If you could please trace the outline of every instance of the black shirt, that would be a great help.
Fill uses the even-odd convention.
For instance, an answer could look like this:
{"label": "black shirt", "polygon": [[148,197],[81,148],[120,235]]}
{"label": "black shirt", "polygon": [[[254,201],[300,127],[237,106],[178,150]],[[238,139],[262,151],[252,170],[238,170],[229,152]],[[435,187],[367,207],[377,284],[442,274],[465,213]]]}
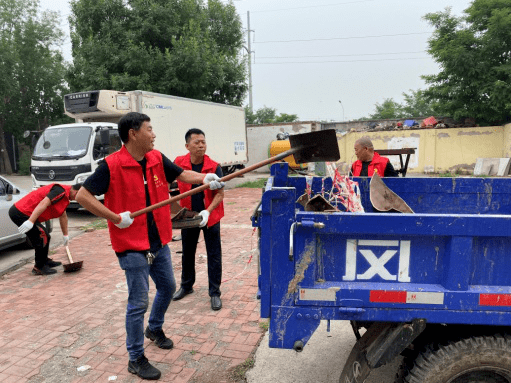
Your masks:
{"label": "black shirt", "polygon": [[[199,212],[205,210],[204,197],[205,199],[204,192],[201,192],[191,196],[191,203],[192,211]],[[197,165],[191,164],[193,171],[200,173],[203,167],[203,163]],[[218,164],[215,174],[221,178],[223,175],[220,164],[219,166]],[[201,184],[192,185],[192,189],[201,186]]]}
{"label": "black shirt", "polygon": [[[110,180],[110,172],[107,164],[104,160],[100,162],[98,167],[94,173],[84,182],[83,187],[87,189],[92,195],[100,195],[104,194],[108,191]],[[162,246],[159,234],[154,219],[152,212],[146,214],[147,220],[149,243],[150,241],[150,251],[155,252],[161,248]],[[162,160],[167,183],[172,183],[183,171],[183,169],[176,165],[165,156],[162,153]],[[151,206],[147,183],[145,184],[146,206]],[[138,161],[142,168],[144,177],[145,179],[146,171],[146,161],[145,157],[142,161]],[[119,256],[123,256],[125,253],[115,253]]]}

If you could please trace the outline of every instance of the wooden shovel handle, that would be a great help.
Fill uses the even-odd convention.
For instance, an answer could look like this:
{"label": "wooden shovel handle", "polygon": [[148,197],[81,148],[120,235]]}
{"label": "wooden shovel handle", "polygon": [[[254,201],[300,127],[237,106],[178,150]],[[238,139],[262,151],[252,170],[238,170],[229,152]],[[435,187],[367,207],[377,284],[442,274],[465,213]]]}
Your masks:
{"label": "wooden shovel handle", "polygon": [[[230,174],[223,177],[218,181],[225,182],[244,174],[269,164],[283,159],[303,149],[301,146],[296,148],[293,148],[277,155]],[[134,218],[152,211],[163,206],[170,204],[175,201],[178,201],[189,196],[199,193],[209,188],[209,184],[205,184],[176,196],[152,205],[137,211],[130,214],[130,218]]]}

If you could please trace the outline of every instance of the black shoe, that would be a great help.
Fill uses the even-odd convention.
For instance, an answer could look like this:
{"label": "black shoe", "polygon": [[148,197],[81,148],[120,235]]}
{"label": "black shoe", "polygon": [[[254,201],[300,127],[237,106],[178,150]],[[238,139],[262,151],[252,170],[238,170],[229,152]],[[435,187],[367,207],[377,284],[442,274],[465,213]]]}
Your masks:
{"label": "black shoe", "polygon": [[174,300],[176,301],[181,299],[187,295],[192,293],[194,292],[193,289],[187,290],[181,288],[174,294],[173,299]]}
{"label": "black shoe", "polygon": [[51,268],[46,264],[40,269],[34,266],[32,270],[32,274],[37,275],[48,275],[57,273],[57,270],[55,270]]}
{"label": "black shoe", "polygon": [[158,369],[151,365],[146,357],[142,355],[135,361],[129,361],[128,368],[129,372],[138,376],[143,379],[151,380],[155,380],[160,379],[161,373]]}
{"label": "black shoe", "polygon": [[220,310],[222,307],[222,302],[219,296],[212,296],[211,299],[211,308],[214,310]]}
{"label": "black shoe", "polygon": [[50,258],[48,258],[46,264],[48,267],[52,268],[62,265],[62,262],[56,261],[54,261]]}
{"label": "black shoe", "polygon": [[151,331],[147,325],[147,327],[145,331],[145,336],[149,339],[153,341],[159,348],[164,349],[172,349],[173,347],[173,341],[169,338],[166,337],[163,331],[164,330]]}

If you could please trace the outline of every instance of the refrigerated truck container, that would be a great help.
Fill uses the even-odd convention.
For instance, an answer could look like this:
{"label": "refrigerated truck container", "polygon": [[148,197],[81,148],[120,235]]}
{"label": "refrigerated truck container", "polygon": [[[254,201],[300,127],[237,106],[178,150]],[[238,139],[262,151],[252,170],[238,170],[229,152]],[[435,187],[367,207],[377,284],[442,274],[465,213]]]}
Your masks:
{"label": "refrigerated truck container", "polygon": [[[35,146],[31,162],[31,172],[34,189],[52,183],[73,184],[82,182],[93,173],[102,159],[120,148],[122,144],[117,129],[117,124],[121,117],[130,112],[139,112],[149,115],[156,136],[155,147],[171,160],[188,152],[185,147],[185,133],[191,128],[199,128],[205,132],[207,143],[207,154],[217,162],[221,164],[224,175],[243,167],[248,160],[247,139],[244,108],[137,90],[126,92],[107,90],[95,90],[64,95],[65,114],[75,119],[75,123],[51,126],[44,130]],[[71,208],[79,206],[72,203]]]}

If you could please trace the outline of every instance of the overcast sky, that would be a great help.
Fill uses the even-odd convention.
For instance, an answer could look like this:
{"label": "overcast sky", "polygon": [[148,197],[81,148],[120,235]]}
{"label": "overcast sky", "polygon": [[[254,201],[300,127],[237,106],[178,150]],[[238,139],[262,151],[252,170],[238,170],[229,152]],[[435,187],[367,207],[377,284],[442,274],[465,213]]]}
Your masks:
{"label": "overcast sky", "polygon": [[[238,0],[234,2],[246,30],[248,11],[250,13],[251,47],[253,54],[252,66],[253,104],[254,110],[267,106],[277,109],[277,113],[297,114],[300,120],[345,121],[366,116],[374,112],[375,104],[391,98],[398,102],[403,102],[402,93],[425,88],[421,75],[438,73],[438,66],[427,53],[427,42],[433,30],[422,18],[426,13],[442,11],[451,6],[453,14],[460,16],[470,4],[470,0]],[[59,11],[62,16],[62,28],[69,35],[67,19],[70,9],[68,0],[40,0],[41,8]],[[71,61],[69,38],[63,47],[65,60]],[[248,94],[245,103],[249,103]]]}

